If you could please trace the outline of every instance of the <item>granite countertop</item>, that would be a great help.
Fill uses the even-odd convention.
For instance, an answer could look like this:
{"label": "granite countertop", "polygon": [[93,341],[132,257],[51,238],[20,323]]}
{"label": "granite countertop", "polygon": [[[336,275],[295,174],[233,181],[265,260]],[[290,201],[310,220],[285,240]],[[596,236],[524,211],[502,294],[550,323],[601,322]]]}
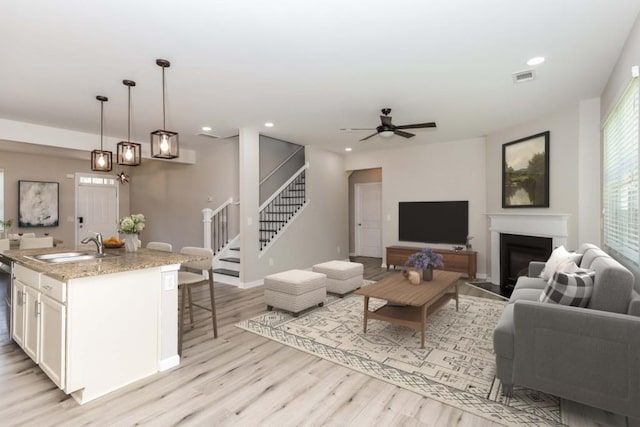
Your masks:
{"label": "granite countertop", "polygon": [[110,274],[142,269],[158,267],[166,265],[181,264],[185,262],[203,260],[203,257],[172,252],[167,252],[140,248],[136,253],[125,252],[124,248],[120,249],[105,249],[105,253],[113,254],[118,256],[109,257],[93,260],[89,260],[65,263],[47,263],[24,258],[26,256],[77,251],[95,251],[95,249],[64,247],[57,247],[53,248],[20,250],[12,250],[3,252],[4,256],[28,268],[45,274],[57,280],[64,281],[86,277]]}

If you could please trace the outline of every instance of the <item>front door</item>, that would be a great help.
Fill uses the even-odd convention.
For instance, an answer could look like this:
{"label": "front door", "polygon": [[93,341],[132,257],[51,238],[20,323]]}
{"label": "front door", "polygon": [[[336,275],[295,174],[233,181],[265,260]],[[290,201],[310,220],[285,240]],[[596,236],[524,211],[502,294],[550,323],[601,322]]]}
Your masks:
{"label": "front door", "polygon": [[77,189],[76,206],[76,243],[80,244],[81,240],[89,236],[94,236],[94,233],[101,232],[105,240],[111,236],[117,236],[118,204],[118,191],[117,182],[114,178],[101,176],[79,175],[76,180]]}
{"label": "front door", "polygon": [[369,183],[365,184],[355,184],[355,220],[356,228],[355,232],[356,246],[356,253],[358,256],[377,257],[382,257],[381,219],[381,183]]}

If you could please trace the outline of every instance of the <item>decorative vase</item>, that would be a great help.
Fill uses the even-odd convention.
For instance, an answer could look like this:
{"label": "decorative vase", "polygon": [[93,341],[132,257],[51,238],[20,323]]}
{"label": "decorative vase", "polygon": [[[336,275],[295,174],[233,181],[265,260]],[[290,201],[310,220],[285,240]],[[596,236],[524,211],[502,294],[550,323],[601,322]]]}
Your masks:
{"label": "decorative vase", "polygon": [[432,281],[433,277],[433,267],[429,266],[423,269],[423,280],[426,281]]}
{"label": "decorative vase", "polygon": [[137,252],[138,248],[138,234],[134,233],[132,234],[125,234],[124,239],[126,252]]}

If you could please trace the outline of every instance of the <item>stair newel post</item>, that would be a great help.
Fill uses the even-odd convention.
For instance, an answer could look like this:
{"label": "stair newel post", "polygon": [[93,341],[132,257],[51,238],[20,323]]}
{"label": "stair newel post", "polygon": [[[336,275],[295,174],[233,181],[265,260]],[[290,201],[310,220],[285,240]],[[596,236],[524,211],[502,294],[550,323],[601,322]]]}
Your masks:
{"label": "stair newel post", "polygon": [[212,231],[211,226],[213,210],[209,208],[206,208],[201,211],[203,215],[203,227],[204,231],[203,233],[204,247],[208,248],[212,248],[211,244],[211,239]]}

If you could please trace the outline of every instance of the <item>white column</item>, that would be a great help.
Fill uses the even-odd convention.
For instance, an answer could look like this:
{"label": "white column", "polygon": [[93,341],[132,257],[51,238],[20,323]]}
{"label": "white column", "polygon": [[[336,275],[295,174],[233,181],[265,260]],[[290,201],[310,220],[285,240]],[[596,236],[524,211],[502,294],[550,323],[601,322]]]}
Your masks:
{"label": "white column", "polygon": [[240,222],[239,226],[241,251],[240,256],[241,262],[240,283],[249,283],[261,279],[257,260],[259,255],[259,133],[256,129],[242,128],[239,131],[239,173],[241,178],[239,184],[240,206]]}

